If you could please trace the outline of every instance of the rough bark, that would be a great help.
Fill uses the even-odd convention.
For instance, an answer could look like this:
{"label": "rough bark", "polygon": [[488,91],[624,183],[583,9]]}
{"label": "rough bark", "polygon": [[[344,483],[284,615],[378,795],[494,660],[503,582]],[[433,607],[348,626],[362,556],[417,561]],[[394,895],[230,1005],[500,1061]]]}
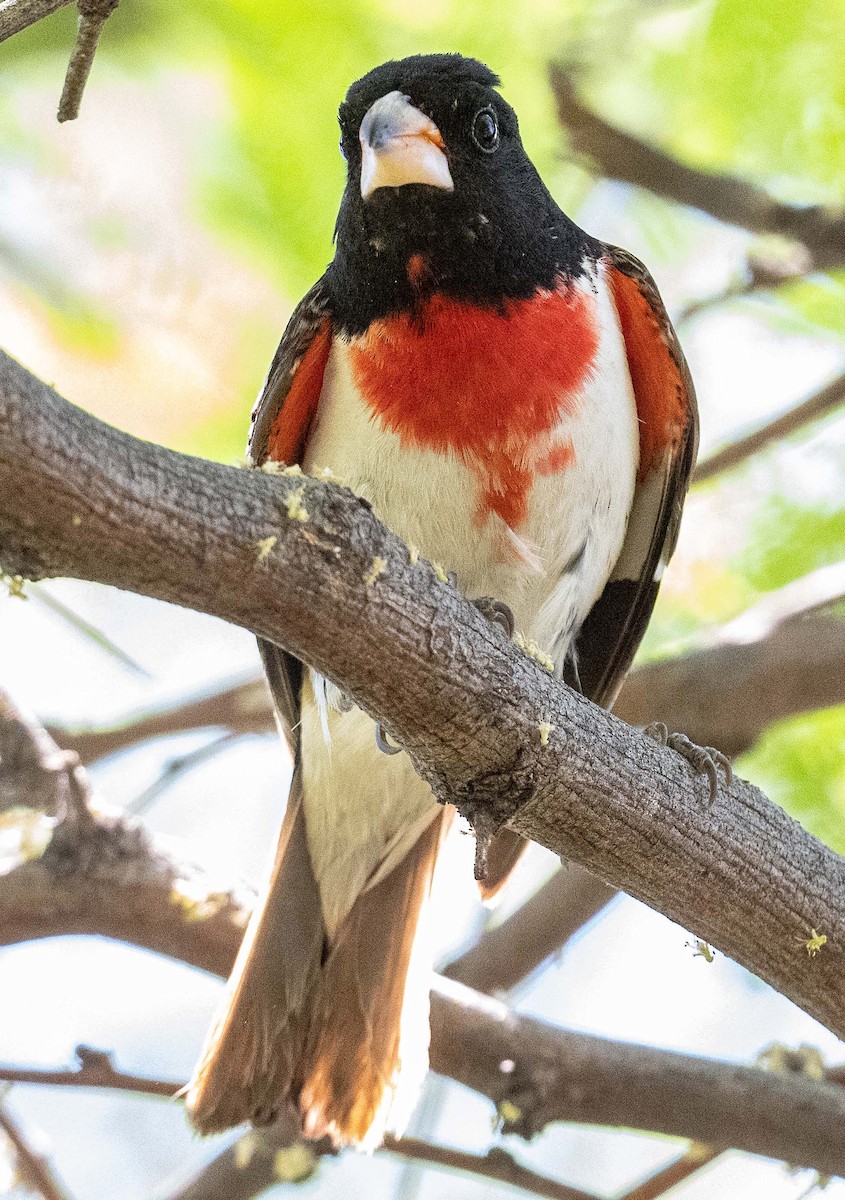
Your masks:
{"label": "rough bark", "polygon": [[[830,1172],[845,1171],[845,1089],[837,1085],[732,1066],[567,1032],[521,1016],[459,984],[443,980],[432,986],[432,1067],[491,1098],[506,1128],[527,1137],[555,1119],[645,1128],[774,1155]],[[92,933],[130,941],[225,975],[232,965],[243,931],[245,913],[230,890],[213,890],[193,871],[153,843],[132,823],[102,816],[88,805],[87,779],[81,775],[78,801],[47,833],[42,843],[33,837],[20,862],[0,877],[0,929],[4,943],[73,932]],[[0,764],[6,744],[26,738],[50,775],[55,747],[25,723],[7,699],[0,728]],[[78,1050],[79,1070],[63,1073],[63,1084],[127,1086],[106,1054]],[[0,1078],[34,1079],[36,1073],[0,1067]],[[27,811],[52,825],[52,819],[36,808]],[[41,801],[44,789],[34,790],[33,801]],[[0,765],[2,775],[13,769]]]}
{"label": "rough bark", "polygon": [[[67,403],[5,355],[0,362],[0,561],[8,573],[38,578],[59,574],[92,579],[215,614],[277,642],[334,681],[385,727],[442,799],[456,803],[482,838],[505,823],[658,909],[757,973],[837,1033],[845,1033],[845,861],[810,835],[754,788],[737,778],[708,805],[708,783],[681,758],[557,682],[374,518],[368,506],[345,489],[302,477],[277,478],[189,458],[119,433]],[[820,954],[810,959],[806,946],[814,930],[828,938]]]}
{"label": "rough bark", "polygon": [[0,4],[0,43],[8,38],[52,14],[72,1],[70,0],[3,0]]}

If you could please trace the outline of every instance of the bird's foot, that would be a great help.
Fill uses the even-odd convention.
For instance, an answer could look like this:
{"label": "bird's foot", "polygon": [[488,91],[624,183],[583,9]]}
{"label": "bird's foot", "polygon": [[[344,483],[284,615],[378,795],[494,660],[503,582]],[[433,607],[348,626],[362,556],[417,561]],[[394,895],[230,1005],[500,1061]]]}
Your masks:
{"label": "bird's foot", "polygon": [[377,748],[383,753],[390,756],[398,754],[402,751],[402,747],[389,742],[387,735],[382,726],[381,722],[376,722],[375,731],[375,739]]}
{"label": "bird's foot", "polygon": [[[472,601],[483,616],[492,623],[500,626],[509,640],[513,637],[515,630],[515,624],[513,614],[510,608],[503,602],[490,597],[482,597]],[[399,754],[403,748],[390,742],[380,722],[376,722],[375,739],[377,747],[383,754],[392,755]],[[457,578],[454,572],[448,572],[448,581],[452,586],[457,587]]]}
{"label": "bird's foot", "polygon": [[515,620],[511,610],[504,602],[487,596],[474,599],[473,603],[487,620],[494,624],[498,624],[505,632],[509,640],[513,637],[515,630]]}
{"label": "bird's foot", "polygon": [[731,785],[733,778],[733,769],[730,759],[716,748],[699,746],[682,733],[676,732],[670,733],[665,723],[656,721],[644,727],[643,732],[660,744],[673,750],[686,760],[696,772],[708,776],[711,804],[717,798],[719,786],[718,766],[723,769],[727,786]]}

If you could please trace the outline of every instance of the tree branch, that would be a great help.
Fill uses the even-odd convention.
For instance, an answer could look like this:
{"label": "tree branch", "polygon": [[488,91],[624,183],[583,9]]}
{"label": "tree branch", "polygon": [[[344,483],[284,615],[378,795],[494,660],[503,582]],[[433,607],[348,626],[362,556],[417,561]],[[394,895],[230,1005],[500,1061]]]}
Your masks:
{"label": "tree branch", "polygon": [[[124,435],[68,404],[5,355],[0,363],[0,562],[12,575],[85,577],[215,614],[280,644],[342,687],[366,711],[381,720],[440,798],[454,802],[483,838],[505,823],[667,914],[754,971],[839,1034],[845,1032],[845,863],[748,784],[736,779],[708,806],[707,785],[681,758],[555,681],[423,562],[413,562],[405,544],[377,521],[368,506],[347,490],[304,477],[277,478],[189,458]],[[828,937],[822,953],[809,960],[805,946],[814,929]],[[385,568],[370,582],[375,559]]]}
{"label": "tree branch", "polygon": [[617,1200],[655,1200],[690,1177],[720,1156],[724,1151],[718,1148],[692,1143],[685,1153],[661,1170],[652,1175]]}
{"label": "tree branch", "polygon": [[470,1173],[475,1176],[505,1183],[511,1186],[551,1200],[599,1200],[595,1196],[550,1179],[522,1165],[510,1153],[495,1145],[482,1156],[433,1144],[412,1137],[393,1138],[389,1136],[382,1147],[384,1151],[427,1164]]}
{"label": "tree branch", "polygon": [[[507,1130],[527,1137],[555,1120],[627,1125],[777,1156],[830,1173],[845,1170],[845,1089],[834,1085],[718,1063],[559,1030],[527,1018],[456,983],[440,980],[432,989],[431,1067],[491,1098]],[[0,941],[7,943],[63,933],[92,933],[132,942],[224,975],[230,970],[244,929],[244,913],[231,900],[231,891],[202,889],[202,879],[160,850],[134,826],[86,810],[86,821],[67,814],[40,839],[31,837],[28,850],[0,876]],[[113,1065],[102,1052],[82,1050],[79,1070],[63,1076],[66,1084],[115,1081]],[[12,735],[26,738],[28,727],[10,715],[0,726],[0,772],[11,771],[3,752]],[[48,767],[52,751],[48,740],[32,738]]]}
{"label": "tree branch", "polygon": [[[661,719],[703,745],[716,745],[732,756],[748,750],[768,725],[785,717],[845,702],[845,627],[840,619],[813,615],[845,596],[845,562],[816,570],[771,593],[709,637],[702,646],[676,658],[661,660],[636,668],[627,678],[613,712],[635,726]],[[234,736],[274,731],[272,703],[262,675],[218,687],[195,699],[177,701],[104,727],[47,726],[55,741],[87,763],[149,739],[205,728],[219,728]]]}
{"label": "tree branch", "polygon": [[103,28],[107,19],[117,6],[119,0],[76,0],[79,11],[77,34],[68,68],[58,109],[57,118],[60,123],[77,118],[83,94],[90,72]]}
{"label": "tree branch", "polygon": [[775,722],[797,714],[845,702],[845,621],[832,617],[818,616],[786,621],[752,641],[723,642],[676,658],[643,665],[629,676],[615,708],[616,713],[634,726],[661,719],[674,729],[682,730],[699,744],[716,746],[731,757],[749,750],[767,728]]}
{"label": "tree branch", "polygon": [[68,4],[72,0],[0,0],[0,43],[24,29],[44,19]]}
{"label": "tree branch", "polygon": [[18,1173],[24,1186],[40,1193],[44,1200],[70,1200],[69,1195],[59,1180],[45,1157],[37,1153],[30,1145],[25,1135],[4,1105],[0,1104],[0,1129],[14,1148],[18,1161]]}
{"label": "tree branch", "polygon": [[43,1086],[118,1090],[143,1095],[171,1099],[177,1096],[185,1084],[129,1074],[115,1069],[112,1053],[81,1045],[76,1048],[77,1067],[61,1069],[32,1069],[0,1063],[0,1080],[13,1083]]}
{"label": "tree branch", "polygon": [[697,465],[693,477],[693,483],[701,483],[737,466],[774,441],[790,436],[807,425],[834,411],[845,402],[845,372],[802,402],[748,435],[730,443]]}
{"label": "tree branch", "polygon": [[77,753],[83,763],[88,763],[153,738],[206,728],[222,728],[236,735],[271,732],[275,728],[271,699],[263,676],[255,676],[237,684],[218,687],[197,698],[162,706],[152,711],[131,715],[119,723],[105,727],[86,727],[48,726],[48,731],[60,745]]}
{"label": "tree branch", "polygon": [[490,994],[505,993],[514,987],[552,955],[560,951],[568,940],[605,906],[615,893],[611,886],[572,863],[565,865],[523,905],[501,924],[486,931],[476,943],[445,968],[445,976],[478,991]]}
{"label": "tree branch", "polygon": [[729,175],[698,170],[611,124],[585,105],[578,97],[573,77],[558,66],[551,69],[551,80],[560,121],[566,127],[574,151],[591,159],[605,177],[635,184],[656,194],[708,213],[719,220],[757,233],[778,235],[801,242],[809,250],[815,270],[827,271],[845,265],[845,219],[840,213],[820,205],[799,207],[780,202],[760,187]]}

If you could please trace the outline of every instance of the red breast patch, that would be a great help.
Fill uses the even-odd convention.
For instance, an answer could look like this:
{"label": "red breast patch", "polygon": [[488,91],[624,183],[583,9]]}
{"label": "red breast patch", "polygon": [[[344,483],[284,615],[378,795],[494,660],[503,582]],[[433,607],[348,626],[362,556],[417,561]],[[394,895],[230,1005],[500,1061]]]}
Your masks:
{"label": "red breast patch", "polygon": [[514,529],[526,516],[527,495],[536,469],[549,473],[566,467],[572,452],[550,446],[547,436],[565,412],[573,412],[579,391],[595,357],[599,337],[593,296],[568,285],[553,292],[542,292],[527,300],[506,301],[498,310],[434,295],[416,314],[401,314],[373,323],[365,334],[350,343],[350,361],[357,386],[377,421],[412,445],[461,455],[478,472],[483,494],[479,518],[494,510]]}

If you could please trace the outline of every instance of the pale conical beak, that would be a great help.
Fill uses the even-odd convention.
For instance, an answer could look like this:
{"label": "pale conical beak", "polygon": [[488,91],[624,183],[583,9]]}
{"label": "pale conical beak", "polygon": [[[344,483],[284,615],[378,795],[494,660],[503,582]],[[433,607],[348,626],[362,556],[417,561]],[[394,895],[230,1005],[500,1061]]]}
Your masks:
{"label": "pale conical beak", "polygon": [[361,194],[365,200],[380,187],[399,187],[410,183],[426,184],[449,191],[454,190],[442,136],[433,121],[411,104],[408,98],[397,90],[382,97],[369,108],[362,122],[359,135],[362,149]]}

